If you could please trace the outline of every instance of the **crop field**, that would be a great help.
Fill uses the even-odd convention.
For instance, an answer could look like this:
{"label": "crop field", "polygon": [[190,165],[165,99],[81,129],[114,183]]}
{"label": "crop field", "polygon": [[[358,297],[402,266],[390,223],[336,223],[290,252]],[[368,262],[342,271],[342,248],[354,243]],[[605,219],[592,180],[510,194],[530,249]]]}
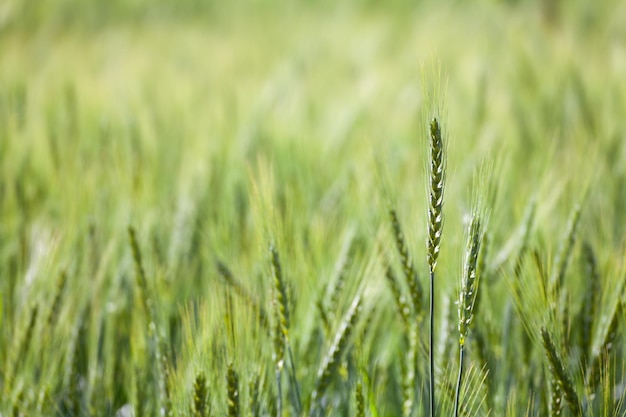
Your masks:
{"label": "crop field", "polygon": [[0,417],[112,416],[116,417],[303,416],[439,417],[448,416],[626,417],[626,3],[618,0],[430,1],[165,0],[161,1],[1,0],[0,5]]}

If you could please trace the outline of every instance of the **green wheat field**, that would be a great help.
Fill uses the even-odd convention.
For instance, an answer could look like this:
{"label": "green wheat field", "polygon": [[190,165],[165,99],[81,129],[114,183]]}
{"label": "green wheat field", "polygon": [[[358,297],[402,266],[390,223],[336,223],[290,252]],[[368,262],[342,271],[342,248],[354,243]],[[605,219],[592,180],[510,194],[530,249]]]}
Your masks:
{"label": "green wheat field", "polygon": [[394,0],[390,1],[206,0],[0,0],[0,417],[78,416],[285,417],[626,416],[626,3],[619,0]]}

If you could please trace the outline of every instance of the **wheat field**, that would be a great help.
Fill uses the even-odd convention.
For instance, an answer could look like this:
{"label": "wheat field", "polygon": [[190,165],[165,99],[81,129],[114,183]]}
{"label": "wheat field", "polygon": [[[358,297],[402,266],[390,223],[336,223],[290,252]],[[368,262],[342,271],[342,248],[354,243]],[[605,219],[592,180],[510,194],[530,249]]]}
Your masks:
{"label": "wheat field", "polygon": [[118,0],[107,2],[5,0],[0,3],[0,416],[225,416],[429,416],[626,416],[626,76],[626,3],[617,0],[585,1],[538,0],[406,1],[168,0]]}

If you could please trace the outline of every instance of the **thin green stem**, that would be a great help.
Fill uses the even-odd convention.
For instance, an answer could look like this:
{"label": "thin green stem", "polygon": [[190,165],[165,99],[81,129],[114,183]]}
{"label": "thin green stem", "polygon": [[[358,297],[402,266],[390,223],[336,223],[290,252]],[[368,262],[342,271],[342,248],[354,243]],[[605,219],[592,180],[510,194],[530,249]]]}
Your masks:
{"label": "thin green stem", "polygon": [[460,396],[462,380],[464,361],[464,345],[460,345],[459,364],[459,370],[456,390],[454,411],[455,409],[455,417],[459,417],[459,412]]}
{"label": "thin green stem", "polygon": [[431,268],[430,275],[430,306],[429,310],[430,324],[429,348],[430,374],[430,416],[435,417],[435,386],[434,363],[434,272]]}

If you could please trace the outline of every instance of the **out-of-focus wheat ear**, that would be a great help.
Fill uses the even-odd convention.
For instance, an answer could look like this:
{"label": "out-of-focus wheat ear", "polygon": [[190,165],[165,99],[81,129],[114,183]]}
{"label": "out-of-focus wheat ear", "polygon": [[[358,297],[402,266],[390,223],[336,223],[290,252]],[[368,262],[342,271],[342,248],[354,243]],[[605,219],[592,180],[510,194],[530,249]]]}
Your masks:
{"label": "out-of-focus wheat ear", "polygon": [[584,357],[583,360],[587,363],[591,355],[592,337],[592,331],[593,321],[596,314],[596,305],[597,299],[600,293],[601,286],[596,257],[593,248],[589,242],[585,241],[582,246],[583,252],[583,258],[587,287],[584,296],[583,304],[581,312],[581,345]]}
{"label": "out-of-focus wheat ear", "polygon": [[[274,292],[273,302],[274,310],[279,329],[282,335],[282,342],[277,340],[275,334],[275,346],[276,353],[280,353],[280,348],[279,344],[282,343],[282,354],[281,358],[284,358],[285,351],[288,353],[290,361],[290,378],[296,393],[296,407],[299,413],[301,409],[301,402],[299,385],[296,376],[294,357],[291,349],[289,336],[290,318],[287,294],[286,283],[284,279],[278,251],[274,245],[271,243],[269,248],[273,281],[273,294]],[[277,368],[276,372],[277,382],[279,389],[279,396],[281,395],[280,382],[280,372],[282,369],[282,363]],[[283,361],[277,357],[277,364]],[[279,399],[279,410],[281,404]]]}
{"label": "out-of-focus wheat ear", "polygon": [[569,373],[567,371],[547,329],[543,328],[541,330],[542,341],[548,362],[548,366],[556,385],[560,387],[564,395],[569,408],[572,413],[575,417],[582,417],[582,406]]}
{"label": "out-of-focus wheat ear", "polygon": [[160,400],[160,415],[167,417],[174,417],[174,412],[171,395],[170,376],[170,365],[165,347],[162,345],[158,351],[160,356],[159,361],[160,366],[159,370]]}
{"label": "out-of-focus wheat ear", "polygon": [[555,267],[550,277],[549,286],[549,290],[553,297],[553,301],[558,301],[561,287],[571,258],[577,234],[578,227],[580,222],[581,208],[581,204],[576,204],[570,215],[565,233],[563,237],[555,260]]}
{"label": "out-of-focus wheat ear", "polygon": [[276,400],[277,414],[278,417],[282,417],[282,371],[284,366],[285,346],[285,339],[283,335],[279,321],[276,322],[273,333],[273,350],[272,354],[275,368],[275,375],[277,390],[277,396]]}
{"label": "out-of-focus wheat ear", "polygon": [[193,394],[191,411],[190,413],[192,417],[207,417],[210,411],[209,402],[209,395],[207,382],[205,374],[202,372],[197,373],[197,374],[193,384]]}
{"label": "out-of-focus wheat ear", "polygon": [[67,279],[67,273],[63,270],[59,275],[58,279],[56,283],[54,296],[46,322],[48,329],[52,329],[56,323],[58,316],[61,304],[62,296],[66,285]]}
{"label": "out-of-focus wheat ear", "polygon": [[258,300],[254,297],[250,293],[233,274],[226,264],[221,261],[217,260],[216,265],[217,271],[224,280],[233,290],[236,294],[254,308],[258,315],[259,321],[264,330],[269,334],[271,332],[271,328],[266,310],[259,304]]}
{"label": "out-of-focus wheat ear", "polygon": [[255,373],[250,381],[248,386],[249,396],[249,412],[252,417],[258,417],[261,415],[260,404],[260,378],[258,374],[259,373]]}
{"label": "out-of-focus wheat ear", "polygon": [[429,364],[430,382],[429,386],[430,402],[430,417],[435,417],[435,411],[436,407],[435,400],[434,351],[434,292],[435,271],[439,254],[443,224],[443,211],[445,172],[445,156],[444,145],[440,126],[437,119],[433,118],[430,124],[430,147],[431,155],[429,167],[430,180],[429,191],[430,200],[428,207],[428,263],[430,272],[429,277],[430,284],[429,331]]}
{"label": "out-of-focus wheat ear", "polygon": [[409,289],[413,310],[419,321],[423,315],[423,290],[419,281],[408,247],[406,243],[405,236],[403,232],[396,212],[394,209],[390,209],[389,213],[393,229],[395,243],[400,259],[407,284]]}
{"label": "out-of-focus wheat ear", "polygon": [[385,276],[393,295],[395,303],[404,326],[406,334],[408,335],[411,320],[410,316],[411,310],[408,304],[406,299],[403,294],[399,283],[391,266],[387,266]]}
{"label": "out-of-focus wheat ear", "polygon": [[614,349],[614,344],[617,337],[617,333],[619,329],[620,316],[622,316],[624,311],[624,306],[618,303],[611,317],[611,320],[600,349],[596,352],[592,352],[591,357],[592,361],[590,366],[588,368],[586,377],[587,381],[587,390],[592,393],[595,392],[600,382],[600,374],[603,356],[609,357]]}
{"label": "out-of-focus wheat ear", "polygon": [[80,381],[87,371],[87,362],[88,358],[87,345],[87,325],[85,321],[88,315],[86,308],[80,315],[78,320],[73,330],[65,361],[65,383],[67,395],[65,403],[67,414],[74,416],[81,415],[81,411],[83,400],[83,393],[81,389]]}
{"label": "out-of-focus wheat ear", "polygon": [[131,226],[128,227],[129,240],[131,247],[135,270],[136,279],[140,293],[140,298],[144,309],[148,317],[149,323],[154,323],[154,315],[152,303],[149,293],[148,285],[145,270],[143,265],[141,252],[136,235],[135,229]]}
{"label": "out-of-focus wheat ear", "polygon": [[459,361],[459,371],[456,390],[455,401],[455,416],[459,416],[459,404],[463,372],[465,345],[469,330],[469,327],[473,319],[473,312],[478,286],[478,278],[477,273],[478,261],[482,239],[482,231],[481,220],[475,212],[470,222],[467,247],[465,257],[461,290],[457,304],[458,308],[458,312],[459,324],[458,323],[460,352]]}
{"label": "out-of-focus wheat ear", "polygon": [[352,303],[342,322],[337,332],[328,352],[324,357],[321,365],[318,371],[314,389],[311,396],[310,407],[310,415],[313,416],[318,402],[323,396],[325,391],[328,387],[337,368],[340,364],[341,359],[348,347],[351,333],[355,329],[360,310],[361,301],[361,297],[357,296]]}
{"label": "out-of-focus wheat ear", "polygon": [[39,311],[39,306],[36,304],[31,307],[28,325],[24,333],[17,341],[10,354],[3,383],[4,387],[5,398],[8,398],[14,388],[14,378],[21,364],[30,348],[33,339]]}
{"label": "out-of-focus wheat ear", "polygon": [[274,291],[273,301],[275,313],[277,317],[281,332],[285,340],[289,341],[289,327],[290,319],[287,295],[286,284],[284,280],[278,252],[275,246],[272,243],[269,247]]}
{"label": "out-of-focus wheat ear", "polygon": [[239,379],[238,375],[232,363],[233,362],[229,362],[227,372],[227,395],[228,417],[240,417]]}
{"label": "out-of-focus wheat ear", "polygon": [[361,382],[357,382],[355,389],[355,417],[365,417],[365,405],[363,392],[363,388]]}
{"label": "out-of-focus wheat ear", "polygon": [[418,325],[417,321],[413,321],[407,330],[408,346],[408,352],[406,356],[406,364],[402,361],[402,380],[403,400],[402,404],[403,416],[407,417],[412,415],[415,402],[415,384],[418,367]]}

